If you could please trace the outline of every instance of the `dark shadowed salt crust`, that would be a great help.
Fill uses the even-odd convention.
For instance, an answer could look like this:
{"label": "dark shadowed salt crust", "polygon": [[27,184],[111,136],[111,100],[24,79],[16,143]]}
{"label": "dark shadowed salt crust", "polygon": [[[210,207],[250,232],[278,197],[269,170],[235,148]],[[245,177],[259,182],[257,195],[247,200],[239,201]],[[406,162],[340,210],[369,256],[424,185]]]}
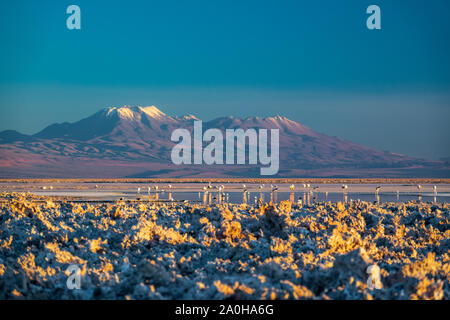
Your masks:
{"label": "dark shadowed salt crust", "polygon": [[[6,203],[0,204],[0,299],[197,299],[417,299],[450,299],[449,228],[449,204],[434,204],[421,202],[373,204],[365,202],[337,203],[321,203],[301,208],[284,201],[277,206],[219,205],[209,206],[168,203],[127,204],[123,202],[94,204],[54,203],[49,197],[42,203],[32,202],[38,197],[28,194],[1,194]],[[66,270],[70,264],[80,265],[82,276],[80,290],[69,290],[66,286],[67,277]],[[382,289],[369,290],[367,267],[374,264],[380,266]]]}

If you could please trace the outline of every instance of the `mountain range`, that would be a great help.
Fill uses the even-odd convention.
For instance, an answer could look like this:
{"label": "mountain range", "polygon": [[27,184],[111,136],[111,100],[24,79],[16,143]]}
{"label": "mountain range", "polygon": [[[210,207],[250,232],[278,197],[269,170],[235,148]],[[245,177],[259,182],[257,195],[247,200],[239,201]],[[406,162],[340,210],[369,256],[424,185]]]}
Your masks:
{"label": "mountain range", "polygon": [[[192,115],[178,117],[167,115],[154,106],[144,107],[123,106],[105,108],[86,118],[76,122],[52,124],[36,134],[26,135],[13,130],[0,131],[0,178],[114,178],[137,177],[148,178],[243,177],[259,177],[259,165],[173,165],[169,157],[174,144],[170,139],[172,131],[178,128],[193,129],[193,122],[200,119]],[[438,161],[414,158],[395,153],[370,149],[343,139],[319,133],[299,123],[281,116],[261,118],[257,117],[240,118],[229,116],[203,122],[203,130],[210,128],[217,128],[221,130],[240,128],[245,129],[252,128],[279,129],[280,139],[280,169],[277,177],[427,177],[446,178],[450,177],[450,165],[448,161]]]}

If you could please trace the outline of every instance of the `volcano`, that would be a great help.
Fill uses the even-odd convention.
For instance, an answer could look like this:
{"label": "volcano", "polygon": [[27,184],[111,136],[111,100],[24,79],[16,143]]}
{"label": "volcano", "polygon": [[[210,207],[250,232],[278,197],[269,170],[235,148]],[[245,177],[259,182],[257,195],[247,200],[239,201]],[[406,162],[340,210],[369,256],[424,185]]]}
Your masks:
{"label": "volcano", "polygon": [[[175,143],[170,140],[172,131],[178,128],[192,130],[194,121],[200,119],[193,115],[177,116],[167,115],[156,107],[125,106],[105,108],[86,118],[76,122],[52,124],[34,135],[25,135],[13,130],[0,132],[0,178],[124,178],[128,177],[157,178],[166,178],[259,177],[259,166],[249,165],[219,166],[215,165],[173,165],[170,158],[171,150]],[[385,177],[429,177],[446,178],[450,176],[448,162],[418,159],[395,153],[371,149],[346,140],[317,132],[299,123],[281,116],[261,118],[257,117],[240,118],[229,116],[203,122],[203,129],[216,128],[224,131],[228,129],[279,129],[280,143],[280,169],[276,177]]]}

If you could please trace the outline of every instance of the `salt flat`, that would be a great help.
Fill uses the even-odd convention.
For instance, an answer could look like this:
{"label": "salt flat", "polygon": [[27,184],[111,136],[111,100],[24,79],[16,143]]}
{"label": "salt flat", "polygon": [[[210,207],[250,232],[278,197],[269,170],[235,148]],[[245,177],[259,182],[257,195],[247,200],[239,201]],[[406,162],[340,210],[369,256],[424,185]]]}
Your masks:
{"label": "salt flat", "polygon": [[[2,192],[0,206],[0,298],[9,299],[314,299],[449,299],[450,257],[449,204],[414,201],[404,203],[376,203],[359,201],[339,202],[319,202],[308,205],[299,205],[286,200],[276,204],[213,204],[141,201],[131,203],[126,201],[100,202],[74,202],[29,194]],[[80,269],[80,288],[71,290],[66,286],[72,264]]]}

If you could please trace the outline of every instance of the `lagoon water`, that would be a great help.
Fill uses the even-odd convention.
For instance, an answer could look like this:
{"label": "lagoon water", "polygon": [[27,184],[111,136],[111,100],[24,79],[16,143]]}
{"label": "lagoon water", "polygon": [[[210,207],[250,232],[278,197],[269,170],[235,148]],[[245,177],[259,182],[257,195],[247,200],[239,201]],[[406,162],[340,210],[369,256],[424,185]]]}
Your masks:
{"label": "lagoon water", "polygon": [[[290,184],[268,185],[231,183],[223,184],[177,183],[168,184],[156,183],[143,184],[139,183],[97,183],[64,181],[60,183],[46,184],[42,183],[5,183],[0,186],[0,191],[30,192],[37,195],[48,196],[64,197],[82,200],[117,200],[122,199],[126,200],[147,199],[165,201],[182,201],[197,202],[207,204],[228,202],[233,203],[246,203],[253,204],[258,201],[269,202],[267,201],[279,202],[285,200],[298,203],[299,199],[304,204],[327,201],[336,202],[341,201],[346,202],[350,201],[405,202],[418,200],[426,202],[450,203],[450,184],[438,184],[436,191],[433,185],[423,185],[419,188],[415,185],[387,184],[383,185],[365,184],[349,184],[345,190],[339,184],[318,184],[307,187],[300,185],[294,185],[293,191]],[[377,194],[375,189],[381,187]]]}

